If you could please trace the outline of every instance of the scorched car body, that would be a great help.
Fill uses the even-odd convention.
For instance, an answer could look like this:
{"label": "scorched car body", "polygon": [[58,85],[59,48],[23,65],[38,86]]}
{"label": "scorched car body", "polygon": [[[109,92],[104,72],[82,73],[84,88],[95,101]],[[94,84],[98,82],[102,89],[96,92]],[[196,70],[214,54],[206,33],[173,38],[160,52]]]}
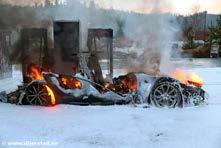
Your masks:
{"label": "scorched car body", "polygon": [[[132,103],[137,104],[148,104],[159,107],[167,107],[171,108],[176,107],[182,107],[186,105],[191,104],[197,105],[201,103],[206,99],[204,90],[198,87],[186,85],[181,83],[177,80],[169,77],[156,77],[141,73],[132,73],[125,76],[120,76],[119,78],[115,78],[111,84],[115,84],[119,87],[123,89],[124,87],[128,88],[126,92],[118,91],[116,87],[111,88],[97,84],[91,81],[83,74],[78,73],[74,76],[68,75],[63,75],[52,73],[42,73],[44,80],[35,80],[28,84],[22,92],[17,102],[19,104],[26,104],[48,106],[59,104],[89,105],[103,105],[124,104],[128,104]],[[65,77],[70,79],[76,83],[72,88],[66,86],[63,80]],[[125,85],[129,85],[131,81],[136,81],[136,89],[131,89],[131,87]],[[123,79],[127,77],[129,78],[127,84],[123,82]],[[48,93],[49,88],[53,94]],[[134,78],[131,80],[131,75]]]}

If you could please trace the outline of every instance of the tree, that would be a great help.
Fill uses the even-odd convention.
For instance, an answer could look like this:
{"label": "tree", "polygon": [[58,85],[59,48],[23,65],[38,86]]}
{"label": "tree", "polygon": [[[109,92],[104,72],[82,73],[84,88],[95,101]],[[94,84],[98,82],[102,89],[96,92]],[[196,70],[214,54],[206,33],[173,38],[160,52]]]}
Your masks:
{"label": "tree", "polygon": [[187,38],[186,42],[183,46],[183,49],[193,49],[197,47],[197,45],[194,41],[194,32],[192,27],[187,27],[189,28],[185,31],[185,35]]}
{"label": "tree", "polygon": [[214,27],[211,23],[211,26],[209,28],[210,33],[210,37],[209,40],[210,44],[215,43],[217,43],[219,46],[221,50],[221,14],[217,19],[217,25],[215,26]]}
{"label": "tree", "polygon": [[198,27],[200,20],[200,12],[199,14],[200,9],[200,5],[198,4],[196,4],[192,6],[192,10],[193,14],[191,18],[192,20],[192,25],[193,27],[192,28],[194,32],[198,29],[199,25]]}
{"label": "tree", "polygon": [[52,4],[50,0],[45,0],[45,5],[46,7],[50,7]]}
{"label": "tree", "polygon": [[124,20],[121,18],[116,18],[116,22],[118,29],[116,35],[116,37],[123,37],[124,35],[124,31],[123,30],[125,26],[125,20]]}
{"label": "tree", "polygon": [[58,6],[59,4],[59,0],[55,0],[55,5]]}

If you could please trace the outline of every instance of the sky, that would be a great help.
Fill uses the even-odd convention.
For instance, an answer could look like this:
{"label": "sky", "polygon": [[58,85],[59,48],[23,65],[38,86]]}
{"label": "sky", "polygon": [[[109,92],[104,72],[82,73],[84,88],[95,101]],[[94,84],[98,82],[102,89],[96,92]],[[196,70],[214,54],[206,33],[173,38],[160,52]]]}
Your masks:
{"label": "sky", "polygon": [[[123,10],[128,11],[134,11],[142,13],[148,13],[154,11],[169,12],[182,14],[186,15],[194,13],[197,9],[197,11],[202,11],[206,10],[210,13],[220,14],[221,12],[221,0],[94,0],[100,7],[107,8],[111,8]],[[0,0],[0,2],[9,3],[18,5],[18,4],[22,5],[26,5],[30,4],[32,5],[36,3],[41,3],[45,0]],[[78,0],[81,1],[92,1],[90,0]],[[63,1],[67,1],[65,0],[60,0]]]}
{"label": "sky", "polygon": [[113,8],[122,10],[126,10],[139,12],[144,13],[154,11],[153,8],[157,7],[158,10],[165,12],[170,12],[182,14],[191,14],[197,10],[198,11],[202,11],[206,10],[210,13],[214,13],[218,14],[221,13],[221,0],[94,0],[101,6],[107,8]]}

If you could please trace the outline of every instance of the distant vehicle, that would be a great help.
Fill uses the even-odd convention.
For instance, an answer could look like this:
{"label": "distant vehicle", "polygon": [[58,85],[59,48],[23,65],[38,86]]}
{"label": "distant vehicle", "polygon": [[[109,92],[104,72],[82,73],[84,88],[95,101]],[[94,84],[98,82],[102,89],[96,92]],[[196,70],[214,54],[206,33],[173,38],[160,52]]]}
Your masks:
{"label": "distant vehicle", "polygon": [[210,52],[210,58],[219,58],[219,45],[217,43],[213,43],[215,44],[212,44]]}

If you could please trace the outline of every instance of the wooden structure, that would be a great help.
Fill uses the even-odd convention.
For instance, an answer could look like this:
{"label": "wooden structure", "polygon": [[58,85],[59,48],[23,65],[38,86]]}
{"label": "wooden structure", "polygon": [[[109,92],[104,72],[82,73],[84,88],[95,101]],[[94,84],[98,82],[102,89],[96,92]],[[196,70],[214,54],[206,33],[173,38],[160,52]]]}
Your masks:
{"label": "wooden structure", "polygon": [[87,44],[89,51],[89,53],[96,55],[101,54],[101,56],[100,57],[107,60],[107,64],[109,68],[109,76],[112,77],[113,77],[113,30],[111,29],[93,28],[89,29],[88,28],[88,33]]}
{"label": "wooden structure", "polygon": [[12,75],[12,67],[9,57],[10,50],[11,44],[11,32],[9,31],[0,30],[0,79],[4,78],[9,77]]}

